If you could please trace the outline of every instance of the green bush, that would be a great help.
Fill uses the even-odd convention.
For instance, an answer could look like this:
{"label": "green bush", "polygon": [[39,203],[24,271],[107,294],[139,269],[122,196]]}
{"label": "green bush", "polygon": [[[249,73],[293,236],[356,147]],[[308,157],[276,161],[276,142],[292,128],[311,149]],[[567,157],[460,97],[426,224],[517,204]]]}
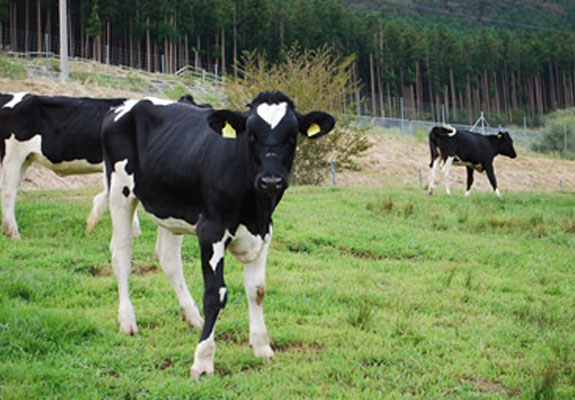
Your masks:
{"label": "green bush", "polygon": [[[565,158],[575,159],[575,109],[558,111],[550,115],[547,119],[543,137],[532,145],[532,149],[539,152],[548,153],[555,153],[560,155]],[[567,151],[565,151],[565,135],[567,138]]]}
{"label": "green bush", "polygon": [[19,63],[6,57],[0,55],[0,77],[2,77],[16,80],[25,79],[27,75],[26,69]]}
{"label": "green bush", "polygon": [[227,91],[228,104],[235,109],[242,109],[261,92],[278,90],[288,95],[294,102],[300,113],[318,110],[330,112],[336,119],[336,126],[333,132],[317,141],[307,140],[301,136],[298,143],[296,160],[292,172],[291,182],[302,184],[317,184],[323,181],[329,173],[329,162],[333,160],[338,170],[357,168],[355,160],[370,146],[364,132],[350,129],[350,119],[343,116],[347,109],[355,105],[346,102],[357,89],[357,83],[352,80],[353,57],[338,59],[332,50],[327,47],[312,51],[303,51],[295,45],[283,53],[283,61],[273,64],[268,62],[264,55],[253,52],[245,52],[240,65],[241,78],[237,79],[228,86]]}

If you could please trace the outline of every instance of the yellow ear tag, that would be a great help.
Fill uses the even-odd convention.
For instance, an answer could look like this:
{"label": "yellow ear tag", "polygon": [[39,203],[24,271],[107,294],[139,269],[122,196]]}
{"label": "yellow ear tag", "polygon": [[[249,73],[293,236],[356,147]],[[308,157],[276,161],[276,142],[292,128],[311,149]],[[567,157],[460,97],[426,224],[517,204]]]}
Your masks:
{"label": "yellow ear tag", "polygon": [[311,137],[319,133],[320,133],[321,129],[318,124],[314,123],[310,125],[307,132],[308,137]]}
{"label": "yellow ear tag", "polygon": [[502,134],[498,134],[497,138],[498,136],[498,139],[500,139],[504,136]]}
{"label": "yellow ear tag", "polygon": [[225,125],[222,130],[222,136],[225,138],[235,139],[236,137],[236,132],[234,128],[227,122],[226,121]]}

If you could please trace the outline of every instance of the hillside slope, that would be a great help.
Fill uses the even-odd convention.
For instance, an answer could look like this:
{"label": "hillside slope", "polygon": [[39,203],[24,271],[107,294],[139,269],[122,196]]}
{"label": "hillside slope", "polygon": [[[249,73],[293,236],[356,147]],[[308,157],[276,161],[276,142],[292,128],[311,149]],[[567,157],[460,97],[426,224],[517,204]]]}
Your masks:
{"label": "hillside slope", "polygon": [[[429,157],[428,145],[425,141],[379,133],[369,135],[372,146],[359,163],[361,170],[338,173],[336,177],[338,185],[364,185],[386,187],[419,186],[419,176],[421,172],[422,187],[427,186]],[[559,189],[561,181],[564,190],[575,190],[575,161],[555,160],[533,155],[519,148],[517,159],[512,160],[505,157],[497,157],[495,161],[496,173],[501,190],[527,190],[531,191]],[[76,83],[68,83],[64,84],[46,79],[17,81],[0,78],[0,86],[4,92],[16,92],[25,91],[41,94],[55,94],[77,96],[116,97],[126,97],[141,98],[143,94],[101,87],[89,87]],[[22,189],[27,190],[66,189],[92,187],[96,188],[101,186],[103,179],[101,174],[60,177],[45,168],[32,165],[23,180]],[[463,191],[465,184],[465,168],[453,167],[451,176],[452,188],[455,192]],[[474,185],[474,190],[491,190],[485,174],[477,174]],[[438,173],[438,193],[442,193],[442,175]],[[327,170],[325,185],[330,185],[329,173]]]}

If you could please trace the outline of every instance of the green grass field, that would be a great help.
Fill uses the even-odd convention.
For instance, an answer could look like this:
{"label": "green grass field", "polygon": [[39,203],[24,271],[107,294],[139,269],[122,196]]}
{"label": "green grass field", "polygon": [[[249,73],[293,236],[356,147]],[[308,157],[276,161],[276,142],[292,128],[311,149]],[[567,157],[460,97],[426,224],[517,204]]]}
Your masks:
{"label": "green grass field", "polygon": [[[575,194],[564,192],[536,193],[504,193],[503,200],[479,191],[466,200],[459,190],[450,198],[441,193],[431,199],[422,191],[409,189],[332,188],[290,188],[275,215],[275,235],[268,262],[265,316],[276,357],[269,362],[255,358],[248,342],[248,313],[243,288],[243,267],[231,257],[227,257],[228,304],[216,327],[216,374],[196,382],[188,376],[199,334],[182,322],[177,301],[154,256],[155,226],[141,211],[143,235],[135,241],[131,291],[141,333],[134,338],[122,335],[117,325],[117,295],[108,248],[111,228],[108,214],[89,237],[85,233],[85,219],[89,213],[91,191],[22,192],[16,211],[23,240],[17,243],[0,237],[0,399],[158,399],[211,398],[288,399],[293,398],[488,399],[492,398],[555,399],[575,398]],[[198,247],[194,236],[184,240],[183,258],[188,284],[197,303],[201,304],[202,286]]]}

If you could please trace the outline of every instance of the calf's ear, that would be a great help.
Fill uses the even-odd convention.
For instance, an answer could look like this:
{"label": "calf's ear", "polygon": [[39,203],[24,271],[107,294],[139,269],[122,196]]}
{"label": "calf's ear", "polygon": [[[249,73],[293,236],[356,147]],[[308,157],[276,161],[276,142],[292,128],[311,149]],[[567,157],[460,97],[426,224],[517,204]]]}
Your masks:
{"label": "calf's ear", "polygon": [[309,113],[301,115],[298,115],[299,125],[299,131],[305,136],[311,139],[316,139],[330,132],[333,128],[335,124],[335,120],[334,117],[327,113],[319,111],[314,111]]}
{"label": "calf's ear", "polygon": [[208,119],[208,124],[214,131],[222,136],[223,138],[234,139],[245,130],[245,118],[242,114],[228,110],[218,110],[209,114]]}

